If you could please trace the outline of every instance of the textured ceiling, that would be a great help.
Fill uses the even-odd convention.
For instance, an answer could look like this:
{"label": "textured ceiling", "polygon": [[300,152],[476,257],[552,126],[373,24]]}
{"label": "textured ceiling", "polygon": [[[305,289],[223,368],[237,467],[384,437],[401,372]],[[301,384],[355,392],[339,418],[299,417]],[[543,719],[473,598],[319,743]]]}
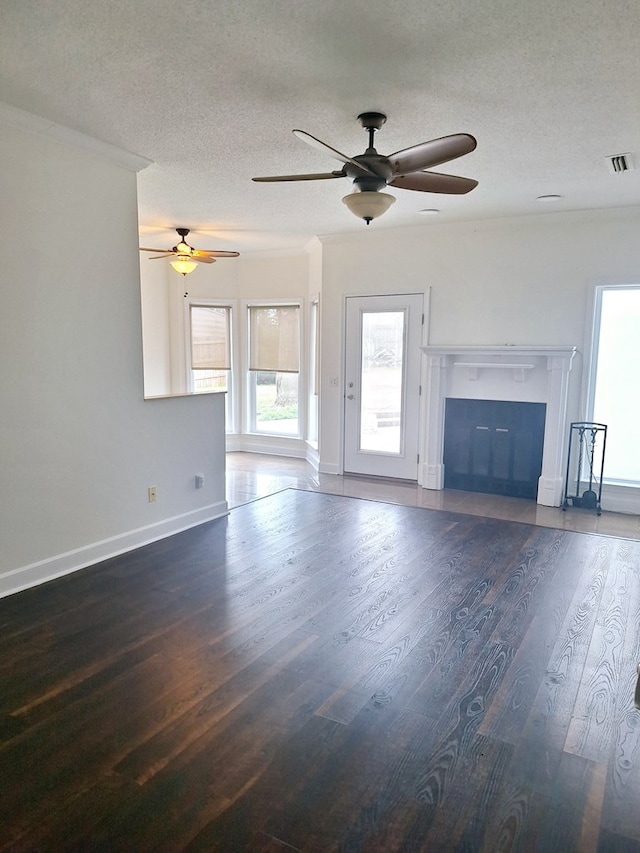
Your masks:
{"label": "textured ceiling", "polygon": [[[154,163],[139,174],[140,231],[145,245],[172,246],[174,227],[184,225],[203,235],[191,241],[199,247],[251,251],[302,246],[310,237],[365,229],[340,201],[352,189],[348,180],[269,184],[253,184],[251,176],[330,171],[342,165],[296,139],[290,130],[300,127],[350,156],[364,152],[367,137],[355,120],[360,111],[384,111],[389,119],[376,138],[377,151],[386,154],[449,133],[468,132],[479,140],[476,151],[437,170],[477,178],[480,186],[468,195],[456,197],[392,190],[398,201],[370,230],[445,221],[640,204],[640,171],[610,175],[605,157],[631,151],[640,168],[640,48],[640,4],[635,0],[410,0],[406,2],[278,0],[186,0],[180,4],[159,0],[2,0],[0,7],[0,101],[151,159]],[[535,197],[552,193],[564,196],[554,206],[543,206]],[[434,206],[442,213],[430,220],[417,212]]]}

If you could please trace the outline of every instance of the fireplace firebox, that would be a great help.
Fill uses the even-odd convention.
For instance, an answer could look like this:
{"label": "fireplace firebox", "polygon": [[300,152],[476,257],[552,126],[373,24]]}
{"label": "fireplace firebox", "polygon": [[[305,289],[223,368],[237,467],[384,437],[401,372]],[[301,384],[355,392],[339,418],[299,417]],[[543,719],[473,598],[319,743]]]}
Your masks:
{"label": "fireplace firebox", "polygon": [[445,405],[444,464],[444,484],[447,488],[525,498],[536,499],[542,464],[546,407],[545,403],[447,398]]}

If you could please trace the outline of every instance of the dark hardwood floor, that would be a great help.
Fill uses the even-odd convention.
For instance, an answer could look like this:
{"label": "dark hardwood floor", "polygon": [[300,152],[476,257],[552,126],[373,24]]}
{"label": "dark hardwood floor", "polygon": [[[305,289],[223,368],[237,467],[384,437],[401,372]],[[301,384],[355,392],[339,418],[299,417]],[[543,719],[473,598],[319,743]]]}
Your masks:
{"label": "dark hardwood floor", "polygon": [[640,542],[312,492],[289,490],[233,509],[229,516],[0,602],[0,851],[279,851],[640,851],[640,712],[632,705],[640,650]]}

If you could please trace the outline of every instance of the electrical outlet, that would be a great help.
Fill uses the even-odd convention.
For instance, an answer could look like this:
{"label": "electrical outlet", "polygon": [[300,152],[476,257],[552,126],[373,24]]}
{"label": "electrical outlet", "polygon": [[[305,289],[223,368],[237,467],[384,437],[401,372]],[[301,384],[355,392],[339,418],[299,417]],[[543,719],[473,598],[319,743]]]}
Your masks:
{"label": "electrical outlet", "polygon": [[148,487],[148,501],[151,502],[155,502],[157,499],[157,491],[156,486],[152,486]]}

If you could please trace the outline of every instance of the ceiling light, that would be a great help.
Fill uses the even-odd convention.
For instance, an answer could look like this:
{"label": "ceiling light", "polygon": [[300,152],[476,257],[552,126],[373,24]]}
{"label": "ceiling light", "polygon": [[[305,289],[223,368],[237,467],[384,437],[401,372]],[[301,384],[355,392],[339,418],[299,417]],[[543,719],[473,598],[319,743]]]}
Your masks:
{"label": "ceiling light", "polygon": [[418,211],[420,214],[425,215],[436,215],[440,213],[439,209],[430,208],[432,209],[423,209]]}
{"label": "ceiling light", "polygon": [[190,259],[189,255],[178,255],[175,259],[170,261],[170,264],[175,271],[185,276],[195,270],[198,264]]}
{"label": "ceiling light", "polygon": [[387,193],[367,191],[355,192],[345,196],[342,200],[351,212],[356,216],[365,220],[367,226],[373,219],[383,215],[395,201],[395,197]]}
{"label": "ceiling light", "polygon": [[536,200],[540,202],[546,203],[550,203],[555,202],[564,198],[558,194],[548,194],[546,195],[537,196]]}

